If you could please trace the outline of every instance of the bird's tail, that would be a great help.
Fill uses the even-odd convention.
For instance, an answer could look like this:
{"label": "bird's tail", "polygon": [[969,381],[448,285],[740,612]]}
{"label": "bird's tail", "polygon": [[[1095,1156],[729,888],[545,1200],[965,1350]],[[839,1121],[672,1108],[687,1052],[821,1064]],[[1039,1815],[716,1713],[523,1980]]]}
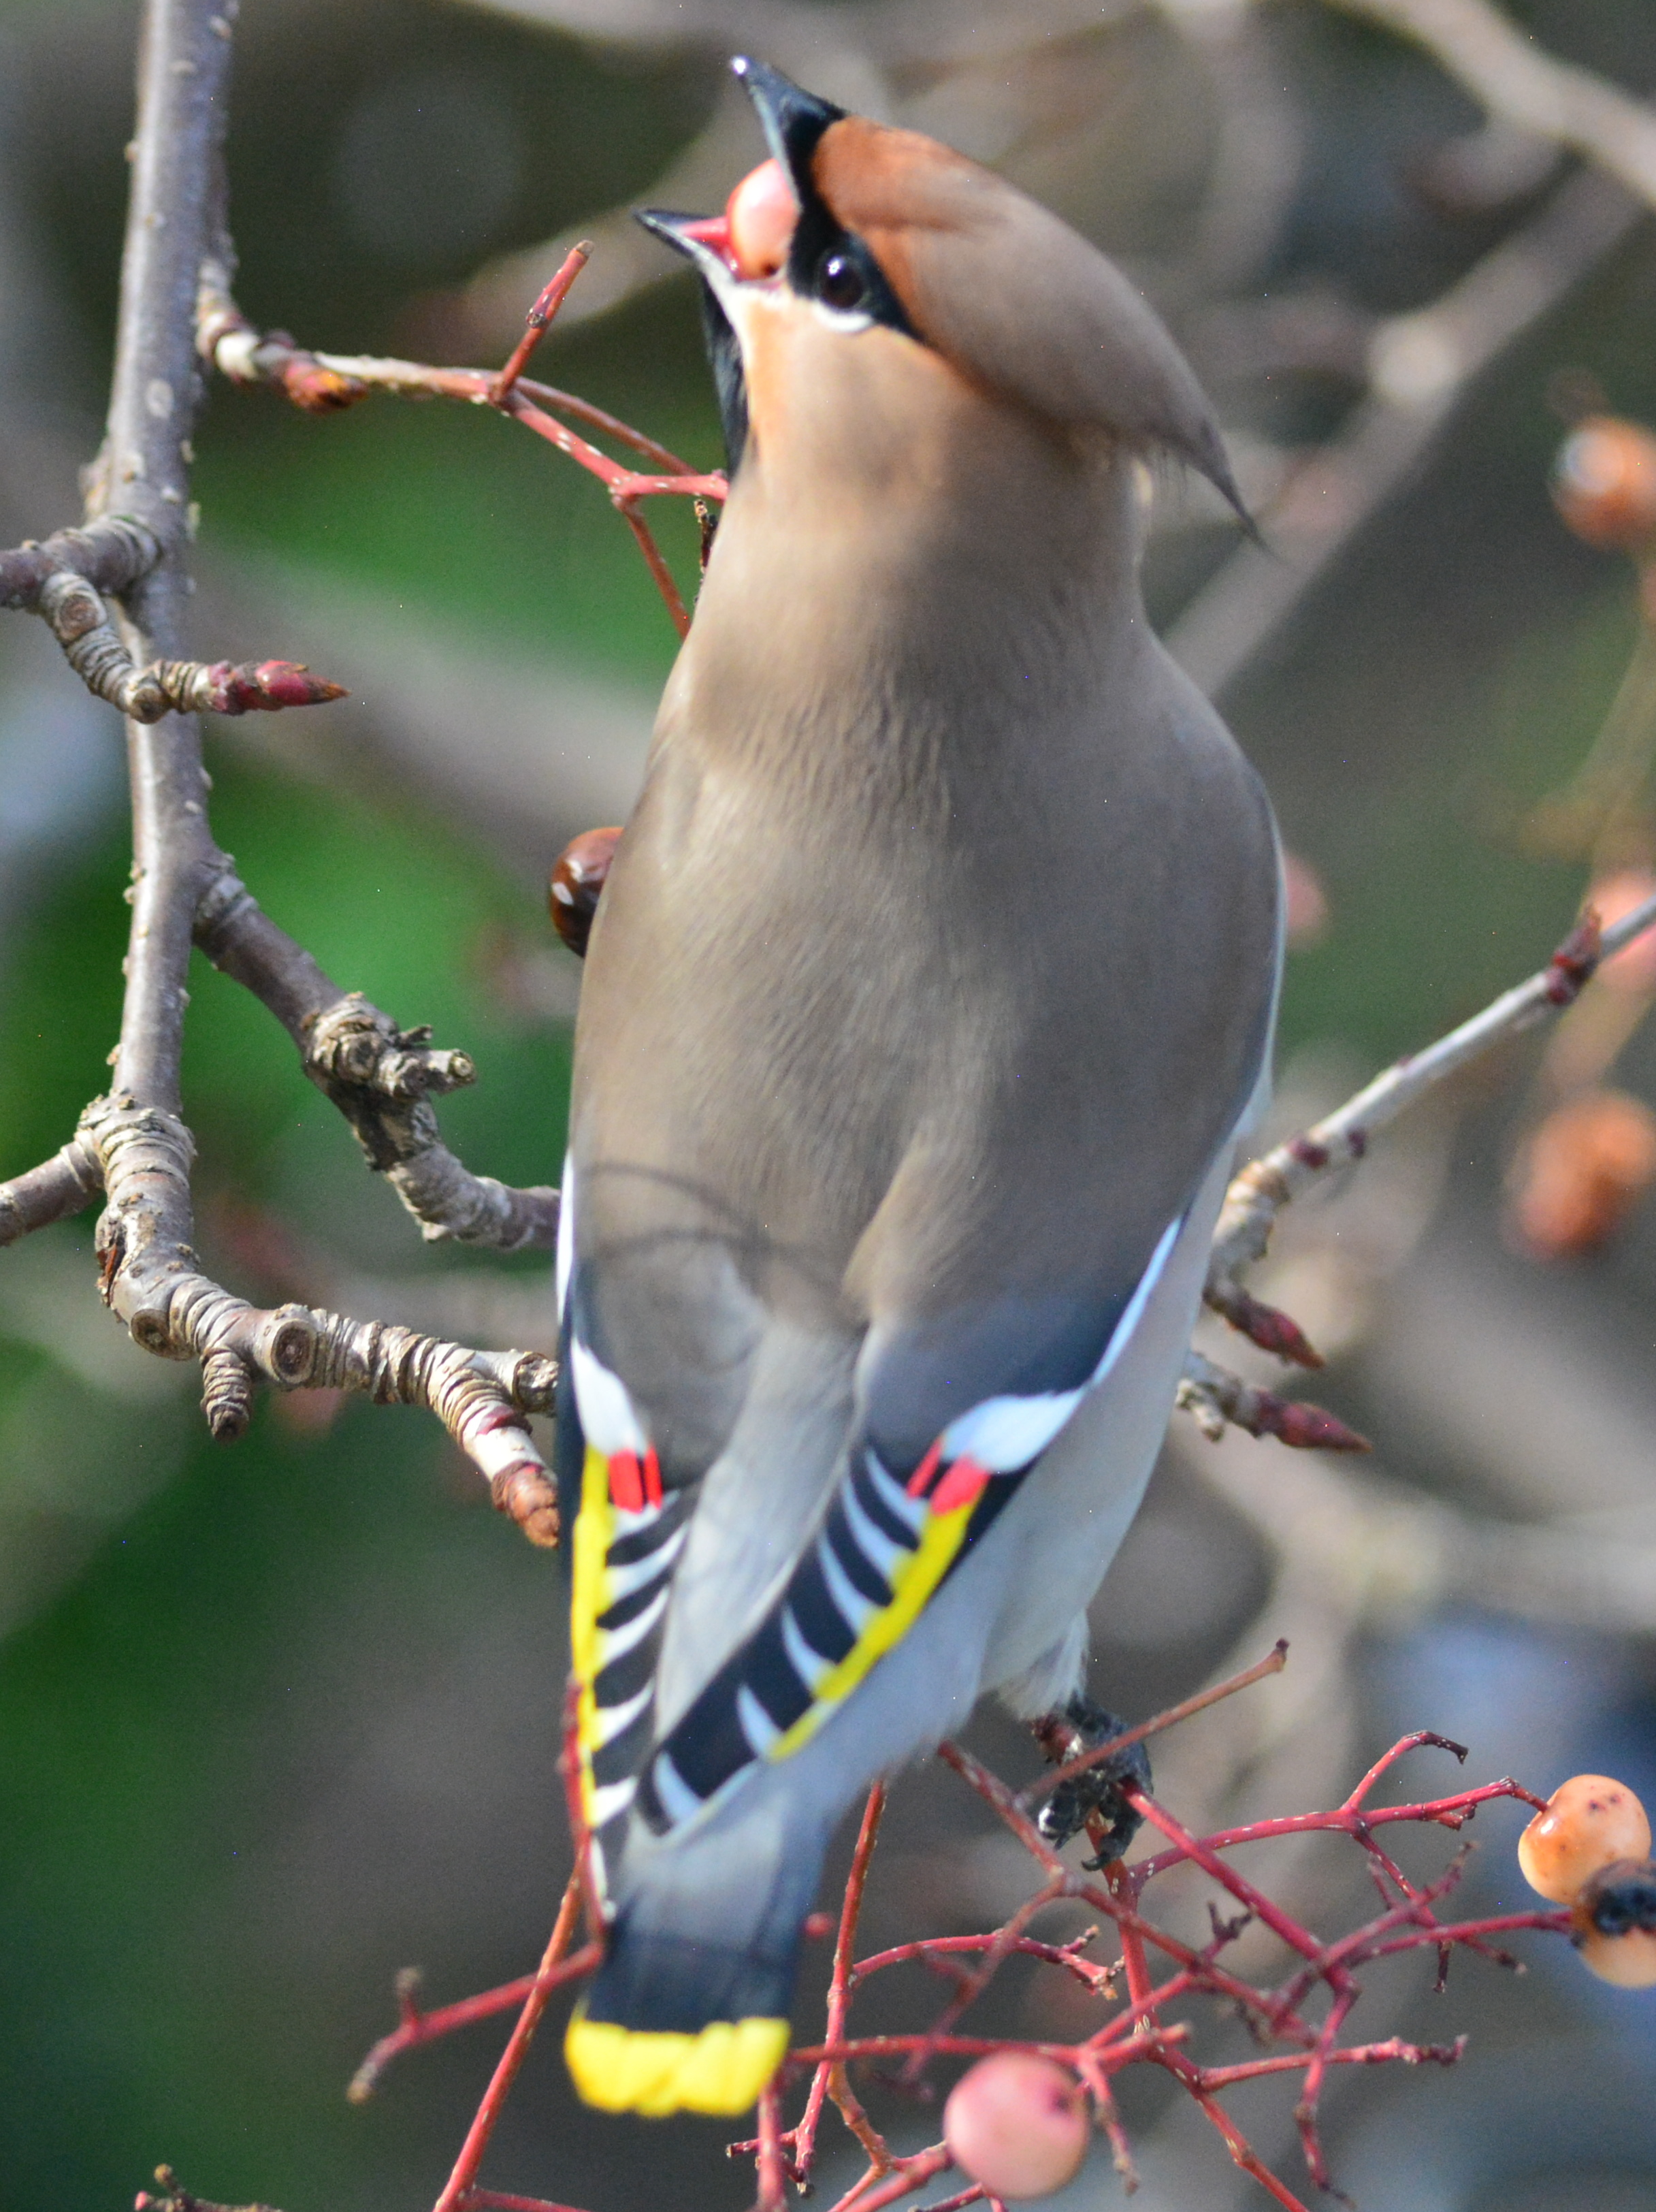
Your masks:
{"label": "bird's tail", "polygon": [[682,2110],[729,2117],[753,2107],[788,2047],[790,2008],[801,1930],[816,1892],[826,1841],[825,1826],[802,1835],[797,1817],[783,1825],[783,1805],[761,1785],[693,1833],[652,1839],[635,1818],[618,1886],[621,1898],[603,1963],[567,2030],[565,2056],[577,2089],[586,2102],[605,2110],[661,2116]]}

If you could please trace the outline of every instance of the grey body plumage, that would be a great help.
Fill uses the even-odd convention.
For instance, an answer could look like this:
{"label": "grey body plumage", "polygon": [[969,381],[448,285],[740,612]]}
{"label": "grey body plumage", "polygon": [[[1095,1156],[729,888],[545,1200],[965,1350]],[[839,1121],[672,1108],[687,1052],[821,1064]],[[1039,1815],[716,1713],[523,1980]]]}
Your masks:
{"label": "grey body plumage", "polygon": [[[571,1124],[566,1325],[577,1343],[565,1445],[581,1425],[598,1458],[654,1454],[638,1543],[670,1514],[675,1547],[650,1635],[626,1647],[627,1723],[609,1750],[602,1844],[617,1918],[611,1955],[569,2047],[585,2094],[647,2110],[751,2100],[754,2066],[713,2067],[705,2030],[785,2012],[794,1948],[832,1824],[865,1782],[957,1726],[986,1688],[1034,1711],[1076,1687],[1083,1613],[1137,1506],[1168,1414],[1235,1135],[1265,1079],[1278,965],[1277,873],[1270,807],[1226,730],[1149,633],[1138,589],[1137,455],[1155,443],[1223,470],[1189,370],[1141,303],[1110,362],[1116,416],[1084,407],[1094,327],[1125,286],[1101,257],[986,174],[900,133],[836,143],[831,111],[793,177],[804,199],[851,161],[907,328],[823,312],[792,278],[746,282],[696,248],[742,351],[747,434],[689,635],[664,696],[643,794],[612,866],[587,954]],[[934,302],[960,281],[985,204],[993,224],[1064,243],[1038,343],[1042,388],[1083,396],[1043,414],[996,368],[1010,343],[992,296],[949,322]],[[908,146],[923,148],[925,221],[898,238]],[[1022,269],[1010,313],[1040,314],[1040,269]],[[945,234],[937,213],[957,171],[963,230]],[[638,2075],[625,2035],[668,2070]]]}

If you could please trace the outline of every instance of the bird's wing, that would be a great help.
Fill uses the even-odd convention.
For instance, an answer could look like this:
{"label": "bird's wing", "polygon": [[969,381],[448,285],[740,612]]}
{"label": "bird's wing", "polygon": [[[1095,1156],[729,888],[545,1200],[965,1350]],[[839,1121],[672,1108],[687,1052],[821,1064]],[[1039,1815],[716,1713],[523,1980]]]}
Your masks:
{"label": "bird's wing", "polygon": [[[835,1437],[824,1434],[798,1492],[816,1506],[785,1558],[755,1591],[750,1547],[728,1540],[707,1545],[693,1599],[699,1632],[679,1639],[678,1692],[658,1706],[664,1637],[685,1597],[673,1582],[704,1510],[723,1521],[746,1486],[741,1452],[726,1450],[701,1485],[670,1489],[625,1383],[570,1329],[569,1359],[584,1435],[574,1541],[573,1647],[587,1819],[599,1834],[633,1809],[658,1834],[697,1820],[759,1766],[796,1753],[907,1632],[953,1571],[987,1532],[1086,1393],[1106,1379],[1155,1291],[1182,1221],[1182,1212],[1167,1223],[1141,1268],[1113,1291],[986,1302],[950,1315],[866,1332]],[[748,1529],[765,1516],[763,1481],[779,1470],[755,1467]]]}
{"label": "bird's wing", "polygon": [[[1138,734],[1117,731],[1102,798],[1082,766],[1053,779],[1090,799],[1071,819],[1027,779],[954,791],[979,858],[968,872],[946,841],[836,832],[828,865],[813,843],[819,813],[773,802],[761,776],[701,762],[676,725],[616,860],[592,939],[566,1188],[570,1380],[561,1427],[570,1483],[578,1485],[573,1632],[589,1818],[691,1820],[758,1765],[790,1757],[901,1639],[1131,1336],[1187,1211],[1253,1092],[1270,1031],[1277,922],[1269,810],[1204,707],[1174,686]],[[1022,796],[1028,835],[1009,842],[995,824]]]}

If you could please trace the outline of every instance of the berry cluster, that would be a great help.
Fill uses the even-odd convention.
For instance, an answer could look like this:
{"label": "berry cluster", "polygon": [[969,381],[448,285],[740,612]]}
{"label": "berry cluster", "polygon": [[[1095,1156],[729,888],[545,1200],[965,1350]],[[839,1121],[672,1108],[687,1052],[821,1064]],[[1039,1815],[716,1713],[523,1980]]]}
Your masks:
{"label": "berry cluster", "polygon": [[1518,1846],[1519,1863],[1527,1881],[1542,1897],[1572,1910],[1571,1939],[1593,1974],[1618,1987],[1641,1988],[1656,1985],[1656,1868],[1650,1857],[1652,1835],[1649,1820],[1638,1797],[1623,1784],[1604,1776],[1582,1774],[1564,1782],[1525,1831]]}
{"label": "berry cluster", "polygon": [[[1126,2067],[1149,2064],[1168,2074],[1214,2126],[1225,2151],[1284,2212],[1305,2212],[1304,2200],[1267,2166],[1224,2106],[1225,2093],[1246,2081],[1279,2076],[1296,2087],[1295,2118],[1313,2184],[1332,2187],[1317,2124],[1320,2094],[1334,2069],[1352,2065],[1453,2063],[1463,2045],[1344,2040],[1368,1966],[1410,1950],[1436,1960],[1440,1987],[1453,1951],[1512,1967],[1501,1940],[1520,1931],[1570,1936],[1593,1972],[1626,1987],[1656,1984],[1656,1878],[1648,1822],[1631,1790],[1604,1777],[1575,1777],[1546,1802],[1509,1778],[1410,1804],[1374,1803],[1375,1788],[1402,1758],[1429,1746],[1466,1755],[1443,1736],[1419,1730],[1392,1746],[1339,1805],[1196,1836],[1156,1799],[1135,1747],[1143,1738],[1282,1667],[1283,1645],[1265,1661],[1150,1722],[1116,1734],[1065,1724],[1039,1734],[1054,1767],[1018,1792],[953,1744],[940,1754],[1017,1838],[1032,1858],[1032,1894],[1003,1926],[975,1935],[931,1937],[858,1957],[857,1925],[885,1796],[870,1793],[840,1911],[812,1924],[834,1938],[833,1971],[822,2039],[796,2046],[760,2106],[757,2137],[731,2148],[757,2164],[758,2212],[783,2212],[790,2182],[804,2188],[816,2166],[818,2127],[831,2105],[866,2154],[867,2166],[833,2212],[882,2212],[951,2170],[965,2185],[926,2206],[931,2212],[1043,2197],[1077,2172],[1098,2128],[1131,2185],[1133,2160],[1111,2085]],[[480,2186],[477,2173],[491,2129],[549,1998],[596,1963],[598,1939],[577,1948],[582,1885],[578,1871],[539,1972],[464,2003],[426,2013],[403,1991],[401,2025],[372,2052],[357,2081],[362,2096],[398,2054],[499,2010],[524,2009],[437,2212],[567,2212],[567,2208]],[[1390,1832],[1407,1826],[1459,1831],[1482,1808],[1505,1799],[1535,1808],[1519,1852],[1525,1875],[1550,1906],[1455,1921],[1439,1910],[1455,1888],[1467,1847],[1423,1883],[1404,1874]],[[1316,1833],[1342,1838],[1361,1852],[1379,1892],[1380,1912],[1361,1926],[1325,1934],[1304,1923],[1236,1867],[1238,1848]],[[963,2017],[1005,1961],[1029,1958],[1084,1985],[1098,2012],[1075,2043],[975,2034]],[[971,2061],[947,2097],[940,2142],[906,2156],[885,2142],[853,2085],[891,2071],[911,2090],[949,2061]],[[946,1978],[953,1992],[927,2032],[859,2034],[850,2021],[859,1993],[873,1978],[916,1966]],[[1225,1895],[1231,1918],[1211,1910],[1211,1941],[1187,1942],[1145,1912],[1145,1891],[1176,1869],[1198,1869]],[[1059,1798],[1077,1798],[1097,1858],[1078,1869],[1059,1856],[1049,1834]],[[1247,2023],[1259,2049],[1236,2063],[1204,2054],[1203,2006]],[[1045,1906],[1065,1898],[1086,1904],[1099,1924],[1069,1943],[1040,1941],[1030,1926]],[[1277,1978],[1255,1982],[1232,1949],[1251,1925],[1277,1938]],[[1157,1830],[1162,1848],[1126,1863],[1106,1848],[1131,1823]],[[1088,1955],[1107,1927],[1119,1955]],[[803,2088],[803,2110],[785,2125],[785,2103]]]}

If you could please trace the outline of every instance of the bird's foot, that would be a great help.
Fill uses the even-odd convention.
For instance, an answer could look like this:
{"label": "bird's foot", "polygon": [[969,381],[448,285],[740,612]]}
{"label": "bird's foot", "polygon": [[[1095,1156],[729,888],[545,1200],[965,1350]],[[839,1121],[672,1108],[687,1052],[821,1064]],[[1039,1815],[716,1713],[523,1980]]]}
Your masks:
{"label": "bird's foot", "polygon": [[[1057,1849],[1086,1828],[1095,1847],[1096,1857],[1084,1863],[1090,1872],[1121,1858],[1142,1824],[1142,1816],[1131,1801],[1130,1789],[1149,1790],[1152,1778],[1149,1759],[1143,1743],[1137,1743],[1059,1784],[1041,1805],[1035,1821],[1042,1838]],[[1033,1723],[1034,1735],[1052,1763],[1062,1765],[1124,1732],[1128,1724],[1077,1692],[1061,1709]]]}

